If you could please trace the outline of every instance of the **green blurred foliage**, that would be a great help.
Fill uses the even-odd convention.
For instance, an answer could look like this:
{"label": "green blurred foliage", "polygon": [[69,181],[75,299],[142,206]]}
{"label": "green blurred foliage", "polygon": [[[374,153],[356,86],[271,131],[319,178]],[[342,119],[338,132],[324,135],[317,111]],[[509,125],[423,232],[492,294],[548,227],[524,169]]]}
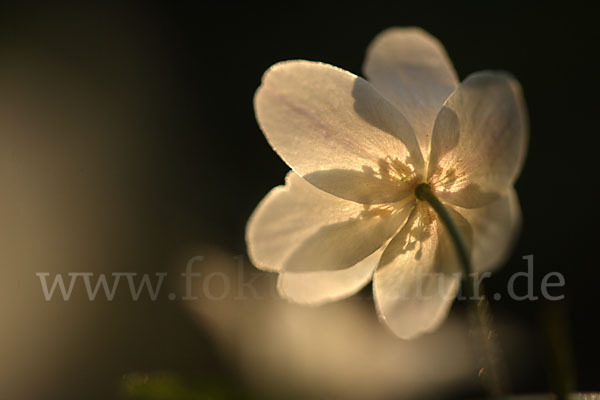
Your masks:
{"label": "green blurred foliage", "polygon": [[243,399],[251,400],[255,399],[231,382],[216,381],[205,381],[195,382],[170,373],[154,374],[133,373],[125,376],[121,386],[121,392],[122,398],[129,400],[220,400]]}

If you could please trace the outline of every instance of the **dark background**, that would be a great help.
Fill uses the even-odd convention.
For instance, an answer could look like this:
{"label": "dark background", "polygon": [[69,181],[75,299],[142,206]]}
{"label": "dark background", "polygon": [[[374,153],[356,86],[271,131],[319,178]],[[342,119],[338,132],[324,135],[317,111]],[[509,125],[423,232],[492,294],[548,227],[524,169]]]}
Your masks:
{"label": "dark background", "polygon": [[[2,5],[0,18],[0,116],[11,123],[1,123],[4,190],[0,190],[7,204],[0,216],[3,245],[2,346],[19,354],[2,372],[4,380],[23,379],[24,398],[114,398],[121,376],[132,371],[168,370],[187,375],[236,378],[236,373],[219,361],[206,336],[174,302],[118,302],[44,302],[33,271],[80,271],[89,266],[100,271],[161,271],[192,256],[200,242],[217,245],[236,254],[245,254],[244,231],[247,218],[268,189],[281,183],[288,168],[270,148],[255,122],[251,100],[263,72],[276,61],[295,59],[321,60],[360,75],[364,52],[375,35],[389,26],[420,26],[442,40],[461,78],[481,69],[500,69],[512,72],[522,83],[530,114],[531,138],[525,167],[516,185],[524,216],[523,230],[509,263],[488,282],[490,292],[501,291],[512,274],[525,268],[524,255],[534,254],[536,288],[546,272],[559,271],[566,277],[565,300],[554,304],[504,299],[492,302],[493,311],[524,324],[532,338],[533,354],[527,374],[512,378],[515,392],[546,392],[552,383],[544,363],[548,356],[538,329],[548,308],[566,318],[557,325],[570,327],[578,390],[600,390],[597,333],[598,306],[597,221],[597,28],[590,11],[568,2],[556,5],[485,2],[460,5],[455,2],[434,3],[397,1],[387,5],[370,1],[359,4],[285,2],[277,6],[182,2],[175,4],[51,4],[32,6]],[[452,398],[479,394],[471,389],[448,394]],[[60,363],[51,377],[43,372]]]}

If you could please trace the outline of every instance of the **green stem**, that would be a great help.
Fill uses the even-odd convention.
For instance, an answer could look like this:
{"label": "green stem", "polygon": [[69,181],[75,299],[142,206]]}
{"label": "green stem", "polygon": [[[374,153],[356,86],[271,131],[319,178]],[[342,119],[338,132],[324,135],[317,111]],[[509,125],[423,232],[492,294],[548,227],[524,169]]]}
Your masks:
{"label": "green stem", "polygon": [[[478,299],[472,303],[470,321],[478,329],[472,329],[472,333],[477,337],[484,354],[482,362],[487,366],[480,370],[480,376],[486,380],[486,385],[492,397],[500,397],[502,393],[501,375],[498,360],[499,351],[495,333],[492,328],[492,318],[489,308],[489,304],[479,285],[479,280],[474,277],[470,280],[473,271],[469,253],[456,226],[446,208],[435,195],[428,184],[423,183],[416,186],[415,193],[417,199],[427,202],[434,210],[450,235],[458,255],[464,274],[463,291],[466,299]],[[475,293],[479,296],[474,297]]]}
{"label": "green stem", "polygon": [[472,269],[469,255],[457,229],[449,214],[444,206],[435,195],[428,184],[422,183],[417,186],[415,190],[415,194],[418,199],[425,201],[433,208],[448,231],[458,254],[466,280],[470,276]]}

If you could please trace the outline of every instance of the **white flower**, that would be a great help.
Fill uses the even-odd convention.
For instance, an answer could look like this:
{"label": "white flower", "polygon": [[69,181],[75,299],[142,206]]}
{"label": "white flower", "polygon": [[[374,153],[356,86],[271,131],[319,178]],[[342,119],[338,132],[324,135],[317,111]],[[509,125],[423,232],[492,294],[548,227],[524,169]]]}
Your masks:
{"label": "white flower", "polygon": [[261,202],[248,222],[246,237],[250,259],[258,268],[279,273],[278,290],[282,296],[297,303],[318,304],[352,295],[373,279],[374,300],[379,314],[397,336],[407,339],[436,328],[446,315],[459,286],[461,268],[446,229],[428,204],[415,198],[415,188],[425,182],[446,207],[469,250],[475,271],[487,271],[499,264],[505,256],[520,221],[520,211],[513,185],[525,157],[527,138],[526,111],[519,84],[505,73],[487,71],[474,73],[460,83],[440,42],[418,28],[392,28],[380,34],[369,47],[363,70],[369,81],[327,64],[299,60],[279,63],[268,69],[254,98],[257,120],[271,146],[292,169],[284,186],[274,188]]}

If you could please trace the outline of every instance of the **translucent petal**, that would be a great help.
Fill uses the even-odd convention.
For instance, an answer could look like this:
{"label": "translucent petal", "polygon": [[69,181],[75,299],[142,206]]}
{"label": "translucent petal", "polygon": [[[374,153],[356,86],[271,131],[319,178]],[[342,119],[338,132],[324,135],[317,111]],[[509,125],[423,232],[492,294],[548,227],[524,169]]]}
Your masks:
{"label": "translucent petal", "polygon": [[364,259],[353,266],[342,270],[330,271],[302,272],[298,273],[290,272],[284,272],[279,275],[278,282],[278,291],[281,296],[296,303],[305,304],[316,305],[344,298],[355,294],[371,280],[373,272],[377,266],[384,249],[384,246],[379,249]]}
{"label": "translucent petal", "polygon": [[455,208],[469,222],[473,231],[473,238],[472,261],[474,270],[481,272],[490,271],[496,268],[506,259],[521,226],[521,211],[516,191],[511,187],[507,193],[499,199],[488,205],[483,207],[473,209]]}
{"label": "translucent petal", "polygon": [[511,77],[503,73],[481,72],[470,75],[446,101],[436,120],[433,133],[428,174],[428,179],[441,199],[458,206],[469,208],[479,207],[498,199],[512,184],[520,172],[526,151],[528,137],[526,109],[519,84]]}
{"label": "translucent petal", "polygon": [[337,197],[318,189],[291,171],[286,178],[286,185],[275,188],[263,199],[250,218],[247,228],[246,237],[250,259],[258,268],[275,271],[302,272],[326,270],[338,270],[351,267],[377,250],[395,233],[406,219],[409,211],[405,205],[415,201],[409,198],[394,204],[369,206],[348,201]]}
{"label": "translucent petal", "polygon": [[422,153],[428,155],[434,121],[445,100],[459,84],[456,73],[441,43],[431,35],[419,28],[390,28],[379,34],[368,48],[363,70],[370,83],[404,114],[415,131]]}
{"label": "translucent petal", "polygon": [[[438,220],[436,214],[426,203],[418,202],[401,231],[391,240],[382,256],[379,267],[374,274],[373,283],[375,302],[379,315],[399,338],[409,339],[435,329],[445,318],[458,290],[461,276],[461,267],[451,240],[445,229]],[[452,209],[448,209],[466,245],[470,248],[472,240],[472,232],[468,222]]]}
{"label": "translucent petal", "polygon": [[367,81],[341,69],[326,64],[306,61],[289,61],[276,64],[265,73],[261,85],[255,95],[254,103],[257,120],[271,146],[294,171],[319,188],[342,198],[366,204],[388,203],[397,201],[409,195],[416,179],[423,174],[423,159],[413,130],[404,116],[375,90]]}

